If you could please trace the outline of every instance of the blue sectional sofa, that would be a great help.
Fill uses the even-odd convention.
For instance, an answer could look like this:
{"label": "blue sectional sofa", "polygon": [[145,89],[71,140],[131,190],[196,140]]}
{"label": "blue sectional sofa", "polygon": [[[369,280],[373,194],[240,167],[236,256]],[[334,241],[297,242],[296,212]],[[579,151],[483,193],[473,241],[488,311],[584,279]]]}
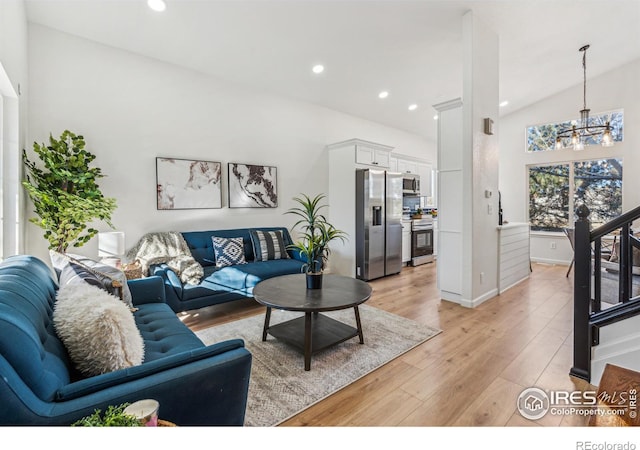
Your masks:
{"label": "blue sectional sofa", "polygon": [[[191,310],[244,298],[251,297],[254,286],[262,280],[281,275],[301,273],[304,262],[297,251],[288,251],[289,258],[263,261],[254,261],[255,257],[250,234],[251,230],[271,231],[282,230],[285,245],[291,245],[292,241],[288,229],[281,227],[263,227],[191,232],[181,232],[188,245],[192,255],[203,268],[204,276],[199,285],[183,284],[177,274],[165,264],[151,266],[150,273],[161,277],[164,283],[167,302],[175,312]],[[220,268],[216,267],[216,260],[212,240],[214,236],[227,238],[242,237],[246,264],[239,264]]]}
{"label": "blue sectional sofa", "polygon": [[84,377],[76,371],[62,342],[56,334],[52,321],[57,285],[48,266],[36,257],[23,255],[8,258],[0,264],[0,425],[69,425],[97,409],[105,411],[108,406],[150,398],[160,402],[160,418],[181,425],[243,425],[246,407],[252,355],[245,347],[242,340],[230,340],[206,346],[180,321],[166,303],[162,279],[156,276],[128,282],[135,307],[134,318],[145,344],[145,358],[143,364],[96,376]]}

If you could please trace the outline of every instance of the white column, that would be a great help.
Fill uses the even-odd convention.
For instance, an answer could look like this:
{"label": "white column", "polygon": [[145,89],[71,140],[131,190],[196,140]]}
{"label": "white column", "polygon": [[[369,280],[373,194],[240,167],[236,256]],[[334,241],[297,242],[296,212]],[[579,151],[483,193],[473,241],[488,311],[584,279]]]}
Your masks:
{"label": "white column", "polygon": [[[433,106],[439,111],[438,184],[439,247],[438,256],[438,281],[443,299],[453,301],[467,307],[474,307],[498,293],[498,236],[496,228],[498,224],[498,105],[499,101],[498,70],[498,37],[469,11],[462,18],[463,40],[463,97]],[[485,134],[485,119],[492,119],[493,125],[492,134]]]}

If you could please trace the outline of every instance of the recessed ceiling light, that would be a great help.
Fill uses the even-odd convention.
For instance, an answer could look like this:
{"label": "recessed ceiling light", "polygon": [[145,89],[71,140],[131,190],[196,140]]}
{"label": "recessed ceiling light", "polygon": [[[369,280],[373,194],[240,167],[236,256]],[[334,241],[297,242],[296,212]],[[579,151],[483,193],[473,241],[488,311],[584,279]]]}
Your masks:
{"label": "recessed ceiling light", "polygon": [[155,11],[160,12],[164,11],[166,9],[166,5],[164,1],[165,0],[147,0],[147,3],[150,8]]}
{"label": "recessed ceiling light", "polygon": [[438,120],[438,115],[436,115],[438,114],[434,115],[433,119],[436,120]]}
{"label": "recessed ceiling light", "polygon": [[411,104],[412,105],[409,105],[408,109],[410,110],[408,111],[413,111],[417,109],[418,105],[416,104]]}
{"label": "recessed ceiling light", "polygon": [[386,91],[381,91],[378,95],[379,98],[383,99],[388,97],[389,93]]}
{"label": "recessed ceiling light", "polygon": [[499,105],[501,107],[507,106],[509,103],[509,102],[505,100],[506,101],[502,101]]}
{"label": "recessed ceiling light", "polygon": [[314,65],[312,69],[313,73],[318,74],[322,73],[324,70],[324,66],[320,64]]}

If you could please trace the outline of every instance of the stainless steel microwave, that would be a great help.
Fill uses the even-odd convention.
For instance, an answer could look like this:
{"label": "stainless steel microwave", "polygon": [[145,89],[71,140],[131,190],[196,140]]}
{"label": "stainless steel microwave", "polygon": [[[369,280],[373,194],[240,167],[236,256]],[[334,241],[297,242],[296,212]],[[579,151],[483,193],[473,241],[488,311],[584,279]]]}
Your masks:
{"label": "stainless steel microwave", "polygon": [[420,194],[420,180],[419,175],[413,174],[403,174],[403,194],[406,195],[416,195],[416,196]]}

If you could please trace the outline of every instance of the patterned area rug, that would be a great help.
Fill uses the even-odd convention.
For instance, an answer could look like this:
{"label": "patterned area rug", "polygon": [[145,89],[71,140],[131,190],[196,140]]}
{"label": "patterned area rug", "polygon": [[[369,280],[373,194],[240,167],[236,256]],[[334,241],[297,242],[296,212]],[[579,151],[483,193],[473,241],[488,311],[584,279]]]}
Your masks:
{"label": "patterned area rug", "polygon": [[[360,312],[365,343],[360,345],[357,337],[313,355],[311,361],[311,371],[304,371],[304,362],[302,353],[292,347],[269,336],[266,342],[261,341],[264,314],[202,330],[196,333],[204,343],[209,344],[228,339],[242,338],[253,356],[253,360],[245,422],[245,426],[274,426],[293,416],[427,340],[437,335],[441,331],[399,316],[365,305],[360,305]],[[349,309],[325,314],[355,327],[354,309]],[[300,316],[301,313],[272,310],[271,325]]]}

